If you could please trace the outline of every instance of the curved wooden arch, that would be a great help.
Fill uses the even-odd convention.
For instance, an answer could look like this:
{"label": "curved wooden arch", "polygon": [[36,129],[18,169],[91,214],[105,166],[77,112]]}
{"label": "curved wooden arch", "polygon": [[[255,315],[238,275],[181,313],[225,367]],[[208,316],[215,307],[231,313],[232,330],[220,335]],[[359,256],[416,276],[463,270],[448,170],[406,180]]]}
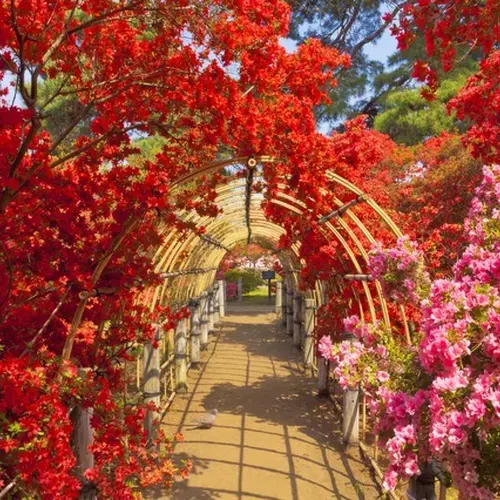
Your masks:
{"label": "curved wooden arch", "polygon": [[[179,278],[169,278],[160,286],[145,294],[144,298],[153,309],[157,303],[173,302],[181,305],[191,297],[198,295],[214,281],[217,269],[228,250],[246,239],[247,231],[245,205],[245,178],[238,177],[217,186],[215,203],[222,209],[222,214],[214,218],[206,216],[202,217],[195,212],[182,212],[178,214],[183,220],[204,228],[208,239],[204,239],[194,232],[186,235],[175,229],[165,236],[153,257],[156,273],[167,273],[186,272],[194,269],[207,271],[196,274],[182,276],[183,287],[178,286]],[[358,273],[362,274],[367,262],[369,250],[357,235],[356,231],[370,244],[377,241],[352,208],[347,208],[342,216],[325,222],[321,229],[327,237],[336,239],[345,251],[353,268]],[[285,232],[283,228],[267,219],[261,206],[263,197],[255,195],[251,199],[249,212],[253,234],[275,244]],[[337,174],[328,171],[328,179],[356,197],[363,197],[364,208],[372,210],[389,232],[397,238],[403,235],[390,217],[377,203],[351,183]],[[220,171],[226,167],[237,165],[245,166],[250,157],[237,157],[209,163],[204,169],[180,177],[173,186],[174,191],[186,184]],[[375,283],[376,302],[368,283],[362,282],[363,290],[372,320],[377,318],[376,301],[380,305],[382,320],[390,326],[388,307],[379,283]],[[279,184],[276,196],[265,201],[275,204],[300,216],[307,208],[305,204],[287,193],[286,184]],[[288,252],[279,252],[282,264],[296,287],[298,283],[297,271],[300,267],[299,256],[300,241],[297,241]],[[319,306],[326,300],[323,284],[318,282],[312,293]],[[278,159],[266,155],[254,158],[260,163],[277,163]],[[344,206],[345,202],[335,196],[336,208]],[[402,320],[406,327],[406,319],[402,310]],[[164,233],[170,229],[164,227]]]}

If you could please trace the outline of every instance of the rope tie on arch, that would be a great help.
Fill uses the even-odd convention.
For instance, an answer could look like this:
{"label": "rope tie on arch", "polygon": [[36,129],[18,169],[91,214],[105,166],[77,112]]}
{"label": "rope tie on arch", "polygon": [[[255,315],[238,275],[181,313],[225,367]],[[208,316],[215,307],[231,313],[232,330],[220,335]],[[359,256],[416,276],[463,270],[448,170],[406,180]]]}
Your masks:
{"label": "rope tie on arch", "polygon": [[229,253],[231,250],[226,246],[221,243],[211,236],[206,234],[200,234],[199,236],[201,240],[224,250]]}
{"label": "rope tie on arch", "polygon": [[[363,273],[357,273],[341,274],[339,273],[332,276],[342,279],[346,281],[352,281],[369,282],[374,281],[374,277],[369,274]],[[299,268],[291,268],[289,271],[285,271],[286,274],[291,272],[296,273],[300,273],[301,269]]]}
{"label": "rope tie on arch", "polygon": [[245,193],[245,217],[247,228],[248,233],[247,240],[247,244],[250,244],[252,235],[251,222],[250,218],[251,200],[252,188],[254,179],[255,169],[257,165],[257,160],[251,156],[247,161],[247,171]]}
{"label": "rope tie on arch", "polygon": [[335,210],[319,219],[319,224],[323,224],[334,218],[342,217],[346,213],[348,209],[364,201],[367,199],[367,195],[364,193],[354,199]]}
{"label": "rope tie on arch", "polygon": [[212,267],[208,268],[201,268],[184,270],[169,272],[160,273],[160,277],[166,279],[182,276],[192,275],[203,274],[207,273],[211,271],[216,271],[219,267]]}

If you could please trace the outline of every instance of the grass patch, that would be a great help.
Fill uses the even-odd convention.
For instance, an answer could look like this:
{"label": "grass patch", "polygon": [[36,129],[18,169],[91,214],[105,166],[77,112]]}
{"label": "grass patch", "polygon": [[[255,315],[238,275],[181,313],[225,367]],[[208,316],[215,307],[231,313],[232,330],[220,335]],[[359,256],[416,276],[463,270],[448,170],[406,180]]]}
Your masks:
{"label": "grass patch", "polygon": [[266,284],[265,286],[261,286],[246,294],[244,294],[244,299],[246,298],[261,297],[267,297],[268,295],[268,288]]}
{"label": "grass patch", "polygon": [[248,293],[243,295],[243,303],[267,304],[266,305],[274,303],[274,294],[272,297],[270,303],[268,300],[268,290],[267,286],[262,286]]}

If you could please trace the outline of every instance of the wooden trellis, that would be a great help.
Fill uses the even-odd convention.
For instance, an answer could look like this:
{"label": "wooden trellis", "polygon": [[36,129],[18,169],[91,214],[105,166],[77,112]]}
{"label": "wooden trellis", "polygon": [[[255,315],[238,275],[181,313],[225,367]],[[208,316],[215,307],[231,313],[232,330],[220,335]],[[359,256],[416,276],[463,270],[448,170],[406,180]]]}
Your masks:
{"label": "wooden trellis", "polygon": [[[259,175],[258,164],[276,162],[272,157],[247,158],[243,157],[215,162],[198,171],[179,179],[173,189],[220,171],[229,166],[239,166],[246,169],[246,175],[239,176],[217,187],[216,203],[222,212],[216,217],[200,216],[194,211],[184,211],[177,214],[189,227],[200,228],[187,233],[164,227],[163,241],[152,257],[156,272],[164,279],[162,284],[145,292],[141,298],[152,310],[159,305],[190,306],[191,318],[181,321],[175,331],[160,331],[161,356],[155,368],[159,380],[150,391],[144,381],[149,379],[147,357],[152,350],[145,346],[143,360],[137,364],[137,387],[165,408],[178,391],[190,390],[186,384],[186,373],[189,366],[199,363],[201,353],[220,319],[224,317],[224,283],[216,280],[216,272],[224,256],[239,242],[249,242],[253,236],[263,239],[276,246],[285,229],[267,219],[261,206],[262,197],[252,196],[252,184]],[[348,197],[344,200],[339,196],[334,199],[335,206],[319,220],[319,226],[326,238],[337,240],[346,257],[345,267],[351,271],[334,276],[335,280],[341,279],[348,285],[355,281],[361,283],[361,296],[356,291],[356,299],[359,304],[363,301],[368,305],[369,321],[381,320],[389,327],[391,322],[386,301],[379,284],[366,273],[369,247],[376,239],[360,218],[356,207],[362,203],[364,213],[377,220],[396,241],[402,234],[386,212],[366,194],[335,173],[328,173],[328,181]],[[301,241],[293,241],[290,249],[276,253],[283,266],[285,277],[277,286],[276,314],[291,337],[295,346],[302,351],[305,370],[318,379],[318,392],[332,397],[334,401],[340,394],[332,387],[328,364],[317,358],[313,336],[317,309],[328,301],[332,288],[328,282],[318,281],[314,289],[307,292],[300,292],[298,276],[302,265],[299,256]],[[350,422],[344,428],[344,438],[347,444],[359,445],[376,472],[380,476],[378,439],[367,416],[365,400],[358,390],[351,394],[341,393],[343,417]],[[273,197],[265,200],[300,217],[307,209],[304,203],[288,194],[285,178]],[[406,317],[402,308],[399,320],[409,334]],[[151,425],[148,431],[155,434]]]}

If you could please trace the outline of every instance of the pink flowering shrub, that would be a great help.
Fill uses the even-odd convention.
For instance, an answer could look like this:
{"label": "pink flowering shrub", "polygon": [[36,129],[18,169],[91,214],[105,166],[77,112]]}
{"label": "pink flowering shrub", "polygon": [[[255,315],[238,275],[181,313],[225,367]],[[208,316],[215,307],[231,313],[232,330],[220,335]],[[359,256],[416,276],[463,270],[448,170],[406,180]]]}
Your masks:
{"label": "pink flowering shrub", "polygon": [[426,401],[425,392],[421,391],[414,396],[409,396],[419,384],[420,369],[416,345],[408,346],[401,335],[392,335],[390,330],[382,324],[363,324],[357,316],[352,316],[344,320],[345,329],[357,338],[353,341],[346,341],[333,345],[329,342],[320,341],[320,353],[332,362],[334,375],[343,388],[360,386],[365,393],[370,413],[379,417],[376,431],[386,447],[390,461],[390,466],[387,471],[384,484],[387,489],[394,489],[400,476],[409,477],[419,473],[418,457],[415,451],[416,444],[421,449],[425,445],[420,436],[417,444],[417,430],[420,426],[421,408]]}
{"label": "pink flowering shrub", "polygon": [[385,295],[390,299],[398,303],[415,302],[428,293],[430,283],[428,274],[425,270],[423,255],[415,242],[410,241],[406,235],[397,240],[395,248],[384,249],[378,244],[374,244],[369,255],[369,267],[371,275],[381,283]]}
{"label": "pink flowering shrub", "polygon": [[238,294],[237,284],[232,282],[227,282],[226,285],[226,298],[229,300],[236,298]]}
{"label": "pink flowering shrub", "polygon": [[324,342],[320,352],[335,364],[334,373],[343,386],[360,385],[369,398],[369,409],[377,418],[377,428],[390,460],[385,479],[386,489],[395,489],[398,478],[418,475],[421,465],[434,458],[447,466],[463,498],[492,499],[500,495],[500,314],[500,166],[484,167],[484,179],[476,194],[465,226],[469,244],[456,265],[451,279],[429,282],[423,266],[423,259],[415,245],[404,239],[399,240],[396,249],[385,250],[378,248],[373,251],[369,264],[372,275],[381,281],[387,297],[398,302],[413,302],[422,311],[422,320],[410,346],[404,345],[401,336],[391,334],[384,325],[364,325],[355,317],[347,318],[344,323],[347,330],[357,337],[356,341],[329,346]]}
{"label": "pink flowering shrub", "polygon": [[500,166],[484,167],[484,179],[472,204],[466,226],[469,244],[454,269],[454,279],[434,281],[428,300],[423,303],[422,340],[419,347],[419,360],[425,371],[432,379],[429,389],[430,408],[429,451],[449,464],[455,483],[468,498],[491,498],[500,493],[499,477],[500,435],[500,274]]}
{"label": "pink flowering shrub", "polygon": [[[406,366],[412,363],[415,356],[414,350],[410,349],[398,339],[393,337],[390,331],[379,324],[363,324],[357,316],[352,316],[344,320],[344,325],[348,333],[352,333],[355,337],[355,341],[332,344],[330,337],[324,337],[319,343],[319,352],[333,363],[335,376],[342,388],[352,387],[361,384],[369,385],[372,391],[382,385],[393,384],[398,386],[404,383],[400,376],[405,377],[410,368]],[[393,373],[393,378],[390,382],[390,373]],[[408,369],[402,369],[403,365]]]}

